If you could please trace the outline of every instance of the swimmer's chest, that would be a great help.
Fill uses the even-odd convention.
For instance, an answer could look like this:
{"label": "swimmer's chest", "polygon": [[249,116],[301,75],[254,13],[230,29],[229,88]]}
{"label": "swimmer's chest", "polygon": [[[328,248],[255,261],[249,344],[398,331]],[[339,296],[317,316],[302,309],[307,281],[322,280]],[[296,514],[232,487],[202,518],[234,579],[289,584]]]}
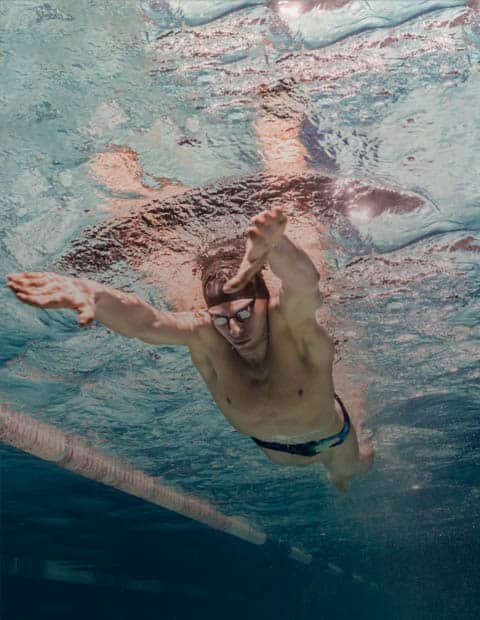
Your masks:
{"label": "swimmer's chest", "polygon": [[269,351],[268,362],[261,367],[251,368],[229,347],[219,352],[212,363],[212,369],[208,376],[203,376],[215,401],[227,419],[240,431],[249,434],[254,433],[256,429],[264,429],[271,424],[276,430],[285,425],[285,432],[292,432],[297,429],[300,421],[302,426],[318,409],[318,401],[328,388],[331,377],[315,365],[305,356],[300,355],[291,342],[288,347],[273,348]]}

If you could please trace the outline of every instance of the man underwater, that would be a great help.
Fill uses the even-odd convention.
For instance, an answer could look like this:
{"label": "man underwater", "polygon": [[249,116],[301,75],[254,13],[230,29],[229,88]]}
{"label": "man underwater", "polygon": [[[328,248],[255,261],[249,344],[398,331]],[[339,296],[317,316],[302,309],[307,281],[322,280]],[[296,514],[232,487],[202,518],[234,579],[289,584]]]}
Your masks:
{"label": "man underwater", "polygon": [[[206,383],[218,407],[236,430],[251,437],[270,459],[278,464],[300,466],[322,462],[337,489],[345,491],[350,479],[369,470],[373,460],[373,450],[369,444],[359,445],[356,431],[340,398],[335,394],[332,375],[334,348],[332,339],[317,321],[316,314],[323,301],[319,286],[319,273],[307,253],[295,245],[285,233],[287,218],[281,208],[276,207],[254,216],[248,229],[245,251],[239,267],[233,251],[200,264],[203,294],[208,310],[193,312],[159,311],[135,295],[122,292],[89,279],[68,277],[52,273],[22,273],[8,275],[8,284],[20,301],[39,308],[70,309],[79,312],[79,324],[84,327],[94,320],[127,337],[139,339],[150,344],[187,346],[192,360]],[[271,295],[261,274],[265,261],[282,283],[278,294]]]}

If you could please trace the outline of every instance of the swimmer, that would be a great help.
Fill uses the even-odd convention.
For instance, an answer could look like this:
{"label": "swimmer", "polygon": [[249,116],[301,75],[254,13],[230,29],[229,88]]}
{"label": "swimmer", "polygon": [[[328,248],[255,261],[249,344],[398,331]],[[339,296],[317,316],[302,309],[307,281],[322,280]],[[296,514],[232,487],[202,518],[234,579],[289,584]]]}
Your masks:
{"label": "swimmer", "polygon": [[[333,340],[317,320],[317,310],[322,304],[318,271],[307,253],[296,245],[286,234],[287,217],[281,207],[275,207],[253,216],[246,234],[246,242],[240,251],[233,246],[199,261],[202,288],[206,309],[192,312],[159,311],[135,295],[122,292],[89,279],[68,277],[51,273],[22,273],[8,275],[8,284],[20,301],[39,308],[70,309],[78,312],[80,326],[86,326],[94,320],[123,335],[156,345],[182,345],[188,347],[193,362],[206,383],[218,407],[235,429],[253,440],[273,462],[283,465],[303,466],[319,462],[324,465],[332,483],[343,492],[352,478],[369,470],[373,459],[373,451],[370,445],[359,445],[356,430],[341,399],[335,393],[332,375],[334,348]],[[281,283],[279,290],[271,294],[262,275],[265,262]]]}

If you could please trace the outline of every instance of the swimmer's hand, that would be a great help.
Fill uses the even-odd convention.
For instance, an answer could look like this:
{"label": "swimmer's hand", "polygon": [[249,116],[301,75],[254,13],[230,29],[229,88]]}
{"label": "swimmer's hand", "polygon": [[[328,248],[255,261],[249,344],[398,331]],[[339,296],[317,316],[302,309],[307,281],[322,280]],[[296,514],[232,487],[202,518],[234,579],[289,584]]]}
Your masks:
{"label": "swimmer's hand", "polygon": [[270,251],[273,249],[283,235],[287,222],[287,218],[280,207],[276,207],[269,210],[264,211],[252,218],[251,225],[247,230],[247,238],[246,249],[244,257],[236,275],[224,285],[223,290],[226,293],[233,293],[242,290],[248,283],[256,273],[262,269]]}
{"label": "swimmer's hand", "polygon": [[92,282],[86,279],[77,279],[56,274],[43,272],[44,273],[21,273],[8,275],[8,285],[20,301],[35,307],[50,309],[70,309],[79,312],[78,324],[82,327],[87,326],[95,317],[95,295]]}

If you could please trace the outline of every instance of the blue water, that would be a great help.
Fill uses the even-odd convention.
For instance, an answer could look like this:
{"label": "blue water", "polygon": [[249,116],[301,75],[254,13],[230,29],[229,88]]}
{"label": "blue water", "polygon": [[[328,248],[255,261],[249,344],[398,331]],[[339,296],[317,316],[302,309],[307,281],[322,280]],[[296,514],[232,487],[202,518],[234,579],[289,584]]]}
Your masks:
{"label": "blue water", "polygon": [[[252,443],[232,430],[218,412],[185,351],[169,347],[157,348],[117,336],[100,327],[80,332],[71,313],[40,312],[19,304],[5,286],[0,291],[2,303],[0,388],[2,402],[86,439],[89,443],[214,504],[220,511],[247,518],[277,539],[298,545],[315,556],[310,568],[299,568],[274,550],[251,547],[77,477],[7,447],[2,447],[3,617],[65,617],[66,609],[100,618],[187,618],[201,607],[205,616],[305,618],[312,616],[404,619],[477,618],[480,611],[478,523],[480,512],[478,413],[480,409],[479,285],[480,277],[480,46],[478,14],[462,0],[360,0],[329,10],[306,3],[193,0],[80,0],[16,0],[0,4],[1,199],[0,252],[4,273],[63,269],[77,242],[83,250],[95,244],[86,232],[106,222],[106,203],[133,198],[107,188],[90,174],[93,157],[119,144],[137,152],[147,185],[160,189],[167,179],[185,187],[226,187],[240,177],[260,173],[265,165],[253,125],[262,113],[256,96],[259,86],[295,77],[295,105],[285,113],[303,118],[301,134],[311,169],[421,196],[423,207],[408,211],[362,212],[347,225],[342,214],[315,211],[329,231],[332,296],[326,301],[331,312],[343,316],[335,331],[353,383],[367,392],[367,421],[376,449],[375,469],[342,496],[329,486],[322,468],[282,469],[268,462]],[[131,263],[119,261],[88,275],[140,294],[161,308],[167,303],[163,292]],[[136,578],[151,584],[148,594],[128,587]],[[92,577],[89,583],[78,583],[79,569]]]}

